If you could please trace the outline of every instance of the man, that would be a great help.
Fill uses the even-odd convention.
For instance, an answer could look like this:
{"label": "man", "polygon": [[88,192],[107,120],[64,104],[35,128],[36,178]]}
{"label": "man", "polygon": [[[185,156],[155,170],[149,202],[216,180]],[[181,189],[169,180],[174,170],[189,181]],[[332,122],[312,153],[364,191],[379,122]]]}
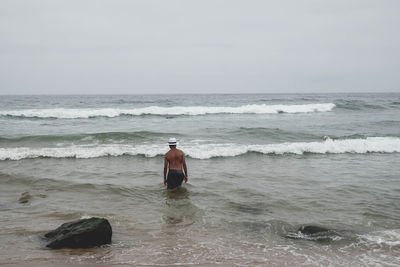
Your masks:
{"label": "man", "polygon": [[[168,143],[171,150],[165,154],[164,165],[164,185],[167,185],[167,189],[174,189],[178,187],[182,184],[183,180],[186,182],[188,181],[188,174],[184,154],[182,151],[176,148],[177,143],[176,138],[170,138]],[[168,170],[168,178],[167,175],[167,168]],[[184,173],[182,170],[183,167]]]}

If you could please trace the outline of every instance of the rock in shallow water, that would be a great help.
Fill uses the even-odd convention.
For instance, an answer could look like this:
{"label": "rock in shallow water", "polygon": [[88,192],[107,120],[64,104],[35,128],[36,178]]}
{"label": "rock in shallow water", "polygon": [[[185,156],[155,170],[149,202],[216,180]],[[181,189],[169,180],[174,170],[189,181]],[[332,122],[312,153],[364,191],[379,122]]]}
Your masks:
{"label": "rock in shallow water", "polygon": [[46,247],[54,249],[65,248],[86,248],[91,247],[98,246],[111,243],[112,231],[111,226],[107,220],[103,218],[97,218],[93,217],[93,218],[79,220],[62,224],[61,226],[56,229],[45,234],[44,236],[48,241]]}
{"label": "rock in shallow water", "polygon": [[310,225],[305,225],[298,228],[297,232],[289,232],[286,236],[287,238],[296,239],[300,239],[313,241],[324,242],[329,242],[334,240],[340,237],[340,235],[334,230],[318,226]]}
{"label": "rock in shallow water", "polygon": [[323,227],[310,225],[306,225],[308,226],[302,226],[297,230],[303,234],[310,235],[331,231],[332,230]]}
{"label": "rock in shallow water", "polygon": [[24,203],[28,203],[29,201],[32,197],[29,193],[30,192],[25,192],[21,194],[21,196],[18,200],[18,202],[22,204]]}
{"label": "rock in shallow water", "polygon": [[24,204],[25,204],[31,201],[31,200],[34,199],[32,198],[37,196],[41,198],[45,198],[48,196],[44,194],[33,195],[29,194],[31,193],[27,191],[23,193],[22,193],[19,199],[18,200],[19,203]]}

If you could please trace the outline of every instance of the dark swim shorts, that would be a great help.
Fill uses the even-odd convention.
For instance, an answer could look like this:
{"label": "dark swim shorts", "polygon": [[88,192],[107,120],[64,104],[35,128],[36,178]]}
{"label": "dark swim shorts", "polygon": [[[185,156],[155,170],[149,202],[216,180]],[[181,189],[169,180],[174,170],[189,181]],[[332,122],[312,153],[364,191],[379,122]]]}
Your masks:
{"label": "dark swim shorts", "polygon": [[181,185],[183,181],[184,177],[184,174],[182,170],[170,170],[168,171],[167,182],[167,189],[173,189]]}

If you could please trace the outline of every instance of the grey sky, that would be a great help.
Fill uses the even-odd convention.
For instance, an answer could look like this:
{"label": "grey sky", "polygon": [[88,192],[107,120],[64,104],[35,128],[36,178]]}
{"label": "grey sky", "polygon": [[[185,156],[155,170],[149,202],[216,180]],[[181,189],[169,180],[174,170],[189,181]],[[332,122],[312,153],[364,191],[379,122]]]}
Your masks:
{"label": "grey sky", "polygon": [[385,91],[400,92],[400,1],[379,0],[285,1],[184,0],[138,1],[129,0],[91,1],[64,1],[0,0],[0,94],[52,94],[153,93],[243,93],[252,92],[267,93],[290,92],[356,92]]}

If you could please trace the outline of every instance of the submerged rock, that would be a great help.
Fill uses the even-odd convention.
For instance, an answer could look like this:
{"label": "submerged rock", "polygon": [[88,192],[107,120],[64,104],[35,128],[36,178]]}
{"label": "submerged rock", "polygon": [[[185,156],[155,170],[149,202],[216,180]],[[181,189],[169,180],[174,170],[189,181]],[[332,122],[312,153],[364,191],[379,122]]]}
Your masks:
{"label": "submerged rock", "polygon": [[309,225],[307,226],[301,226],[298,230],[298,232],[302,232],[300,233],[307,235],[312,235],[314,234],[328,232],[332,230],[323,227],[317,226]]}
{"label": "submerged rock", "polygon": [[297,232],[289,232],[286,236],[287,238],[296,239],[300,239],[321,242],[329,242],[342,239],[342,238],[338,231],[318,226],[310,225],[306,225],[298,228]]}
{"label": "submerged rock", "polygon": [[311,225],[305,225],[300,227],[296,230],[298,231],[288,232],[286,235],[287,238],[304,240],[319,242],[327,243],[332,242],[339,242],[341,241],[348,242],[352,240],[356,240],[359,234],[357,232],[350,230],[345,230],[331,229],[319,226]]}
{"label": "submerged rock", "polygon": [[29,193],[30,192],[24,192],[24,194],[23,192],[18,200],[19,203],[28,203],[29,201],[32,197]]}
{"label": "submerged rock", "polygon": [[103,218],[97,218],[93,217],[88,219],[83,219],[62,224],[61,226],[56,229],[45,234],[44,238],[48,240],[46,247],[54,249],[65,248],[85,248],[98,246],[111,243],[112,231],[111,226],[107,220]]}
{"label": "submerged rock", "polygon": [[45,198],[48,196],[44,194],[32,194],[31,196],[31,193],[27,191],[23,193],[22,193],[19,199],[18,200],[19,203],[24,204],[29,202],[35,197]]}

